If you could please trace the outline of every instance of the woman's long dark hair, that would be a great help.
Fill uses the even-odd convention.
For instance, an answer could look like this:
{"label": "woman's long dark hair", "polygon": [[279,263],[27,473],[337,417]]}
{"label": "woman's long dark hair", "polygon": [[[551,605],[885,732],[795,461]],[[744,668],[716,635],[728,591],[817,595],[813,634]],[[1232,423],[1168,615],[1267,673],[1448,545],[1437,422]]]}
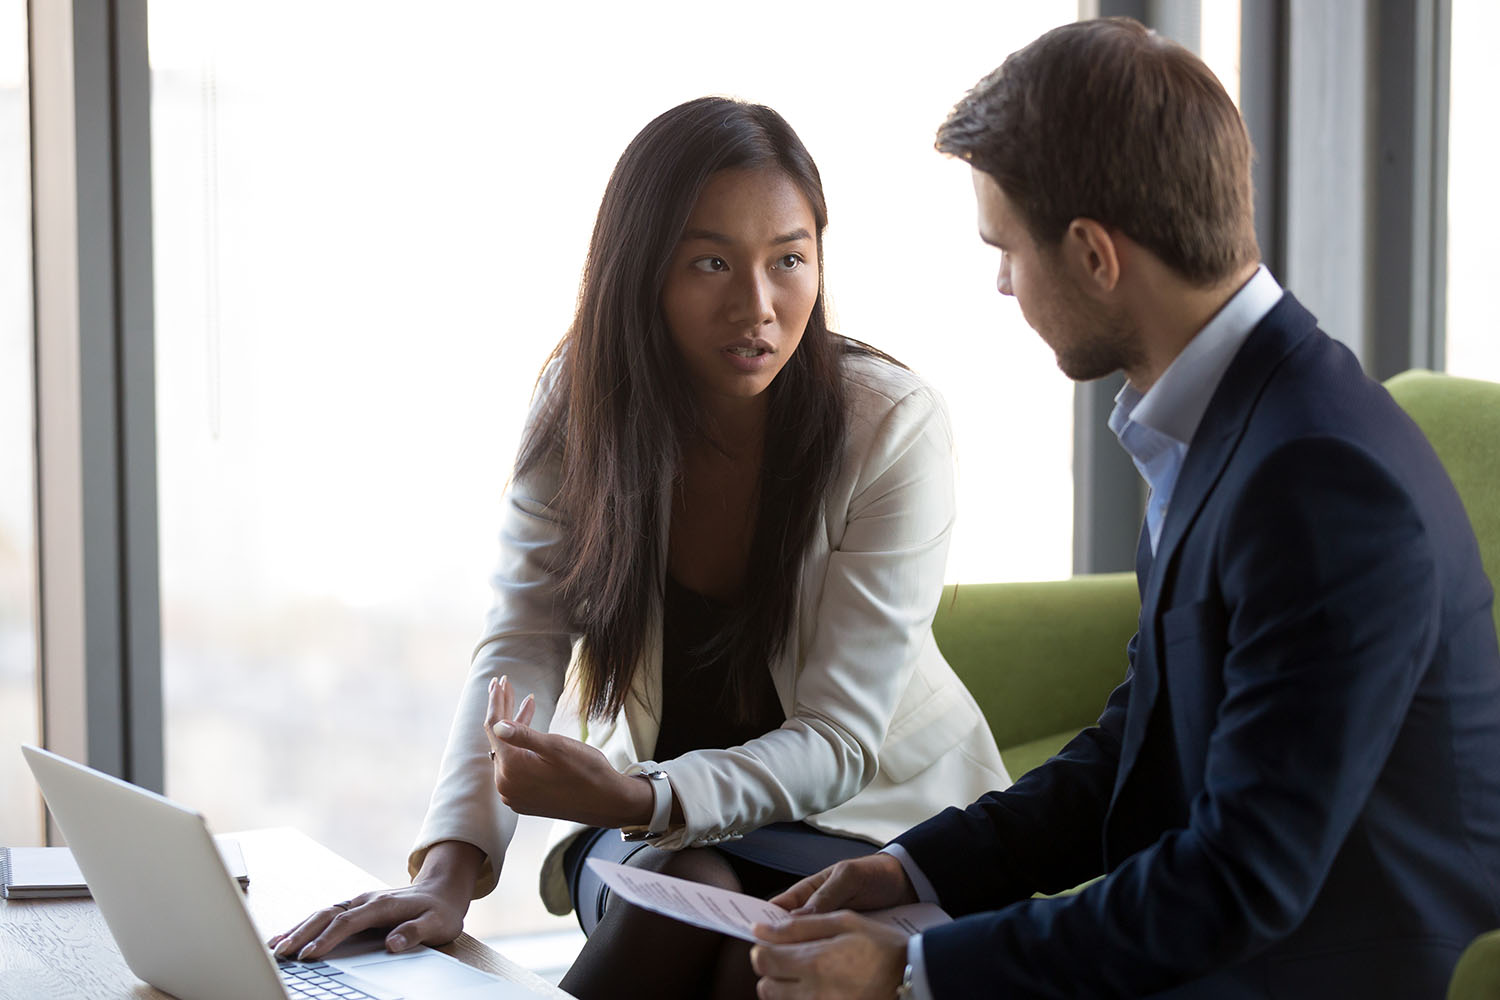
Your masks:
{"label": "woman's long dark hair", "polygon": [[626,148],[611,175],[598,213],[571,328],[552,356],[561,360],[557,384],[519,452],[517,474],[560,459],[562,472],[555,502],[568,521],[560,594],[581,637],[579,681],[582,705],[590,718],[611,717],[623,707],[663,589],[662,496],[679,474],[683,443],[709,433],[689,376],[667,330],[658,304],[672,256],[701,191],[714,172],[737,168],[778,168],[796,184],[813,210],[817,229],[819,291],[800,345],[770,386],[764,457],[752,541],[741,597],[719,635],[699,655],[700,665],[715,664],[726,671],[726,708],[741,719],[748,713],[746,682],[780,655],[794,621],[802,554],[810,541],[823,496],[841,461],[846,420],[840,359],[846,344],[827,328],[821,272],[826,205],[817,167],[795,132],[774,109],[710,96],[676,106],[649,123]]}

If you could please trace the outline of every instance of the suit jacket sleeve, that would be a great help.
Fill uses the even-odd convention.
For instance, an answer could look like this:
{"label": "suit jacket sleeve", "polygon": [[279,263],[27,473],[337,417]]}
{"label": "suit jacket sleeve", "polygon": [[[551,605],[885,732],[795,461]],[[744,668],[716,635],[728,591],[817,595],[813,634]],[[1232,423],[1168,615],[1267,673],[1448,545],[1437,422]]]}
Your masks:
{"label": "suit jacket sleeve", "polygon": [[[1188,537],[1183,544],[1213,545],[1222,593],[1172,613],[1201,671],[1222,671],[1225,692],[1209,733],[1203,792],[1191,803],[1188,821],[1122,862],[1107,878],[1070,897],[1032,900],[968,916],[924,934],[924,954],[936,996],[959,996],[982,980],[999,995],[1077,997],[1148,994],[1247,958],[1292,931],[1309,911],[1340,847],[1374,787],[1436,643],[1438,587],[1428,536],[1410,496],[1383,465],[1359,447],[1327,436],[1284,443],[1249,473],[1211,537]],[[996,879],[997,863],[974,855],[1011,851],[1023,862],[1039,853],[1034,840],[1055,835],[1073,843],[1058,812],[1042,812],[1036,797],[1001,794],[914,836],[908,848],[925,870],[941,840],[959,859],[936,869],[935,886],[942,900],[965,899],[965,866],[971,864],[995,885],[1024,885],[1025,878]],[[1075,818],[1098,834],[1099,817],[1088,798]],[[953,850],[970,828],[987,831],[979,847]]]}
{"label": "suit jacket sleeve", "polygon": [[[966,808],[950,808],[896,838],[940,894],[944,910],[955,915],[986,911],[1036,894],[1061,892],[1102,874],[1101,832],[1118,761],[1121,734],[1131,687],[1131,673],[1111,695],[1097,723],[1074,738],[1053,758],[1022,776],[1006,791],[989,793]],[[1133,660],[1135,645],[1133,638],[1126,654]]]}

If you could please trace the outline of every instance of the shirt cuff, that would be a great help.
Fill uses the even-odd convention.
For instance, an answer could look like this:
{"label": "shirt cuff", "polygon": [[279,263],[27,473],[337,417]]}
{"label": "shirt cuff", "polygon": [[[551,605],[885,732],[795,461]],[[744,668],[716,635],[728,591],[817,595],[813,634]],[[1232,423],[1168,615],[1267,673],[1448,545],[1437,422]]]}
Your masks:
{"label": "shirt cuff", "polygon": [[925,964],[920,933],[909,937],[907,948],[907,963],[911,966],[912,974],[910,996],[912,1000],[934,1000],[925,972]]}
{"label": "shirt cuff", "polygon": [[897,843],[892,843],[881,849],[881,853],[890,855],[898,860],[910,881],[920,902],[939,904],[938,895],[930,882],[903,846]]}

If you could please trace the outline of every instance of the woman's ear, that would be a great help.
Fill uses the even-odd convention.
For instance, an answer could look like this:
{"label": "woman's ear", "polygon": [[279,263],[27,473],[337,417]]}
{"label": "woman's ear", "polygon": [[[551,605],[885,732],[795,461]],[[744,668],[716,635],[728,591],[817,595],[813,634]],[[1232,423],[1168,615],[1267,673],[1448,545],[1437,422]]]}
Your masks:
{"label": "woman's ear", "polygon": [[1062,240],[1062,252],[1065,264],[1079,284],[1099,294],[1106,294],[1114,291],[1120,280],[1120,248],[1116,239],[1104,226],[1092,219],[1080,217],[1070,222]]}

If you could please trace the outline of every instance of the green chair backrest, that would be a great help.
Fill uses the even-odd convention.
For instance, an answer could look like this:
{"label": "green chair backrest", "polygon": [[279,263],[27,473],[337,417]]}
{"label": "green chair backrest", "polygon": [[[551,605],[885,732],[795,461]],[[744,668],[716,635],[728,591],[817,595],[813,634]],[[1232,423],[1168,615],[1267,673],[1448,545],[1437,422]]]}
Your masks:
{"label": "green chair backrest", "polygon": [[[1411,370],[1394,376],[1385,383],[1392,396],[1423,430],[1455,485],[1466,508],[1478,541],[1484,566],[1492,584],[1500,581],[1500,384],[1420,370]],[[1500,629],[1500,601],[1495,608],[1496,629]]]}
{"label": "green chair backrest", "polygon": [[945,588],[933,627],[935,638],[949,663],[974,696],[1002,750],[1061,733],[1074,733],[1095,722],[1109,693],[1126,676],[1126,644],[1135,630],[1139,605],[1133,572],[1076,577],[1063,581],[958,585]]}

